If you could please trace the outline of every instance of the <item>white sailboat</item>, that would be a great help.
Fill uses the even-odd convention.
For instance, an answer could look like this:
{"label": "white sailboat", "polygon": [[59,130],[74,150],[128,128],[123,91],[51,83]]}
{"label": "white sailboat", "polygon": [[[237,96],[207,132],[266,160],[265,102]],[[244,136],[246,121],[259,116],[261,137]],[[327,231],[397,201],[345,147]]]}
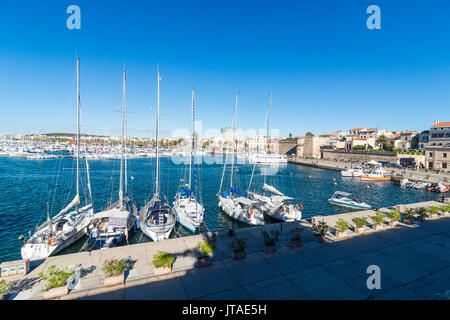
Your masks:
{"label": "white sailboat", "polygon": [[162,80],[158,70],[158,84],[157,107],[156,136],[156,155],[155,190],[153,197],[141,210],[139,220],[140,228],[145,235],[149,237],[154,241],[158,241],[166,239],[170,236],[175,224],[175,218],[171,206],[160,198],[159,173],[159,140],[158,142],[159,134],[159,113],[160,91],[160,80]]}
{"label": "white sailboat", "polygon": [[86,160],[87,181],[89,193],[89,198],[84,206],[80,208],[80,117],[80,83],[79,60],[77,57],[77,148],[76,155],[77,171],[76,194],[73,200],[62,210],[55,216],[51,219],[47,211],[47,221],[43,224],[37,227],[35,233],[27,240],[23,235],[19,238],[22,242],[21,253],[23,259],[37,260],[44,259],[55,254],[73,243],[86,234],[86,229],[94,215],[91,190],[90,186],[89,169],[87,159]]}
{"label": "white sailboat", "polygon": [[[261,194],[254,192],[250,192],[251,185],[253,180],[254,173],[257,162],[255,160],[249,185],[248,192],[252,199],[263,202],[265,210],[264,212],[270,217],[279,220],[288,222],[290,221],[301,220],[302,216],[303,205],[301,204],[301,200],[286,196],[274,187],[270,185],[266,184],[267,168],[264,174],[263,192]],[[267,114],[267,135],[266,154],[269,155],[269,121],[271,105],[271,95],[269,95],[269,102]]]}
{"label": "white sailboat", "polygon": [[[198,191],[198,175],[195,164],[196,144],[195,134],[194,105],[194,86],[192,89],[192,100],[191,119],[192,125],[191,129],[192,137],[191,148],[189,157],[189,176],[188,183],[182,186],[176,196],[173,206],[176,216],[177,221],[183,226],[194,233],[196,232],[203,220],[205,209],[199,200]],[[194,181],[192,181],[192,171],[194,165]]]}
{"label": "white sailboat", "polygon": [[114,247],[122,241],[124,237],[128,239],[128,232],[134,230],[135,224],[138,214],[137,206],[128,194],[127,172],[126,141],[126,69],[124,69],[123,78],[123,97],[122,120],[122,131],[120,171],[119,194],[119,199],[115,202],[107,207],[104,211],[97,213],[89,226],[90,238],[94,246],[99,249]]}
{"label": "white sailboat", "polygon": [[[222,192],[223,181],[226,169],[227,159],[225,161],[218,196],[219,201],[218,206],[228,215],[232,218],[251,225],[263,225],[265,224],[263,212],[263,202],[261,202],[250,199],[248,194],[233,187],[233,177],[235,153],[233,149],[230,178],[230,190]],[[233,142],[235,142],[235,136],[234,138],[236,123],[236,118],[238,99],[238,94],[237,92],[232,126],[233,132]],[[235,194],[239,195],[236,197],[233,195]],[[228,151],[227,153],[226,159],[228,156]]]}

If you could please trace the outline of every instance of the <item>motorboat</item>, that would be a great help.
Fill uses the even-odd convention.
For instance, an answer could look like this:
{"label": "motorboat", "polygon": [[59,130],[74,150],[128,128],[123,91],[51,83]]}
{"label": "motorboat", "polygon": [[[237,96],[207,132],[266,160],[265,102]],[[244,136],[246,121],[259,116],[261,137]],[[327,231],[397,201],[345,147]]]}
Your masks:
{"label": "motorboat", "polygon": [[352,194],[346,192],[336,191],[333,195],[328,201],[330,204],[356,209],[371,209],[371,206],[360,199],[359,198],[355,198],[351,199]]}
{"label": "motorboat", "polygon": [[354,168],[341,171],[341,175],[344,177],[359,177],[364,174],[364,169],[360,166],[355,166]]}

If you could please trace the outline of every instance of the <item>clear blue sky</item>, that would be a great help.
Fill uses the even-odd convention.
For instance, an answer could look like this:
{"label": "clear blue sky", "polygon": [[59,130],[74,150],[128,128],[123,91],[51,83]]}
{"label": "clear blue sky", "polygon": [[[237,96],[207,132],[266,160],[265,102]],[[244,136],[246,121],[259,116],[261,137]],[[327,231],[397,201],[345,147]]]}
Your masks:
{"label": "clear blue sky", "polygon": [[[398,130],[428,129],[435,119],[450,121],[450,1],[311,0],[307,1],[204,0],[162,1],[82,1],[42,1],[1,0],[0,8],[0,133],[73,132],[75,128],[75,60],[77,51],[81,61],[83,116],[87,133],[117,134],[121,123],[120,114],[113,111],[121,109],[122,66],[126,65],[128,72],[129,133],[136,136],[153,136],[155,112],[149,108],[156,105],[156,67],[158,60],[163,79],[161,86],[161,125],[166,136],[171,130],[188,127],[191,90],[192,83],[196,85],[197,119],[202,120],[204,129],[220,128],[231,124],[235,89],[241,90],[237,126],[246,129],[263,127],[269,92],[273,94],[271,128],[279,128],[281,135],[302,135],[309,130],[317,134],[358,127],[374,127]],[[81,7],[81,31],[71,31],[66,28],[66,9],[72,3]],[[366,26],[366,9],[372,3],[381,7],[381,30],[368,30]]]}

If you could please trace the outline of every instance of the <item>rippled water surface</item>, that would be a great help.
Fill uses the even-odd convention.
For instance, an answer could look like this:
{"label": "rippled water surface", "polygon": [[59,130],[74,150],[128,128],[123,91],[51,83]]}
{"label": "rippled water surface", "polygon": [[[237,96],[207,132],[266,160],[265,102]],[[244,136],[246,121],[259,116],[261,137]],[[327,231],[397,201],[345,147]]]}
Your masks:
{"label": "rippled water surface", "polygon": [[[20,242],[17,238],[22,234],[27,235],[29,230],[33,230],[37,224],[46,221],[47,210],[53,215],[60,211],[74,197],[76,185],[75,159],[29,160],[0,157],[0,261],[20,259]],[[267,176],[267,183],[272,185],[287,195],[304,200],[303,218],[308,218],[314,215],[329,215],[348,211],[349,210],[327,204],[327,200],[336,189],[352,193],[375,207],[382,207],[405,203],[432,200],[436,199],[438,195],[422,190],[414,190],[398,187],[390,183],[363,182],[356,178],[342,178],[338,172],[288,164],[278,168],[274,174]],[[202,164],[200,171],[201,194],[206,211],[204,223],[200,231],[245,227],[245,224],[232,220],[217,208],[217,197],[223,168],[223,164]],[[102,210],[110,200],[116,200],[118,191],[120,160],[96,160],[90,162],[91,183],[96,213]],[[152,194],[155,159],[132,159],[128,161],[129,167],[129,192],[140,208]],[[186,175],[187,165],[176,164],[169,158],[161,158],[161,190],[172,204],[181,178]],[[243,190],[247,189],[253,166],[246,164],[239,164],[235,166],[234,186]],[[60,254],[90,249],[90,245],[85,237]],[[262,168],[257,166],[251,188],[255,191],[262,188],[263,181]],[[139,231],[129,236],[129,243],[148,242],[148,238]],[[172,237],[188,235],[189,233],[178,225]],[[229,186],[229,167],[223,187]],[[82,182],[85,186],[85,170],[82,170]],[[87,193],[86,187],[82,187],[83,195]],[[336,178],[337,188],[334,184],[333,178]]]}

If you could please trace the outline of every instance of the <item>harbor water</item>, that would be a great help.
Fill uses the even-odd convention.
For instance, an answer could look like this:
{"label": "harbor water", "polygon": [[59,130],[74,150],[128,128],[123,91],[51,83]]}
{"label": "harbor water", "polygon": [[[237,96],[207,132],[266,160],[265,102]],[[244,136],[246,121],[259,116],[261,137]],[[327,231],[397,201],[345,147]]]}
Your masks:
{"label": "harbor water", "polygon": [[[20,235],[29,236],[29,231],[33,232],[38,224],[46,222],[48,212],[50,217],[56,214],[72,200],[76,190],[76,160],[71,158],[62,158],[46,160],[31,160],[16,158],[0,157],[0,261],[20,259]],[[437,193],[430,193],[423,189],[408,189],[396,186],[389,182],[364,182],[356,178],[343,178],[338,172],[291,164],[272,167],[256,166],[251,187],[251,191],[261,191],[264,181],[289,196],[303,200],[303,219],[316,215],[330,215],[346,212],[350,210],[330,205],[326,202],[336,190],[349,192],[370,204],[375,208],[423,201],[436,200]],[[217,194],[219,190],[223,169],[222,158],[218,161],[211,158],[201,164],[198,174],[202,200],[206,210],[203,224],[200,231],[213,231],[244,227],[247,225],[231,219],[217,207]],[[110,201],[118,199],[120,159],[89,161],[89,168],[95,212],[102,211]],[[155,158],[128,159],[128,192],[140,208],[152,196],[154,188]],[[171,157],[162,157],[160,173],[161,191],[172,205],[181,179],[186,179],[189,165]],[[240,162],[235,165],[233,186],[243,191],[247,191],[254,166]],[[58,254],[62,254],[90,250],[94,250],[86,237]],[[134,233],[130,233],[128,244],[151,241],[138,230]],[[222,191],[228,191],[231,165],[227,165]],[[188,231],[178,225],[171,237],[190,235]],[[81,201],[88,194],[83,165]]]}

